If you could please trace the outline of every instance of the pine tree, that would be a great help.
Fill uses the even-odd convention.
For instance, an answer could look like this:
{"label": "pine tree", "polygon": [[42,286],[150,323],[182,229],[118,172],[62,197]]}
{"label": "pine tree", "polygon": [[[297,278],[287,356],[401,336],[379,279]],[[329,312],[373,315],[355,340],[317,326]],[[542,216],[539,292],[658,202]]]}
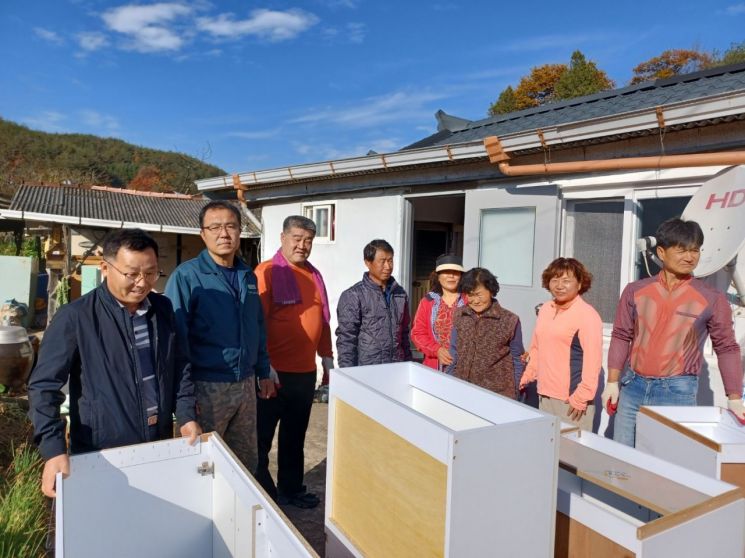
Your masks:
{"label": "pine tree", "polygon": [[569,99],[586,95],[613,88],[614,82],[610,80],[606,73],[598,68],[594,62],[588,61],[578,49],[572,55],[569,67],[560,77],[557,82],[554,91],[556,99]]}
{"label": "pine tree", "polygon": [[512,112],[518,110],[517,103],[514,90],[511,86],[507,86],[500,94],[496,102],[491,105],[488,112],[490,116]]}

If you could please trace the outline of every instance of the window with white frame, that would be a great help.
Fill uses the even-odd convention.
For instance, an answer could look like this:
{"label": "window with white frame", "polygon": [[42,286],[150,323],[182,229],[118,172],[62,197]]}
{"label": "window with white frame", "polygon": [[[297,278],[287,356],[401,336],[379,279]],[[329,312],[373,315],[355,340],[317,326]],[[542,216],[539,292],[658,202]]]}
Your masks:
{"label": "window with white frame", "polygon": [[535,207],[515,207],[483,210],[481,215],[479,261],[479,265],[488,269],[497,276],[500,284],[519,286],[532,286],[536,212]]}
{"label": "window with white frame", "polygon": [[303,206],[303,212],[304,216],[314,221],[316,228],[316,233],[315,240],[318,240],[331,242],[335,241],[335,219],[336,215],[335,208],[336,203],[325,203],[321,204],[308,204]]}

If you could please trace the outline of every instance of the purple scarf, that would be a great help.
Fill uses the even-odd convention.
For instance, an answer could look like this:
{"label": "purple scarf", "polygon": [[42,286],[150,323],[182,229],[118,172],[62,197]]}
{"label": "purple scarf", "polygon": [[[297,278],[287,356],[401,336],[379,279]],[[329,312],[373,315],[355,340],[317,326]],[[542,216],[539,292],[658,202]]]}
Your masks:
{"label": "purple scarf", "polygon": [[[272,259],[272,299],[275,304],[282,305],[287,305],[298,304],[302,302],[300,290],[291,267],[279,249]],[[311,273],[315,284],[320,294],[323,310],[324,321],[327,325],[330,321],[330,311],[325,284],[320,273],[310,262],[306,261],[305,266]]]}

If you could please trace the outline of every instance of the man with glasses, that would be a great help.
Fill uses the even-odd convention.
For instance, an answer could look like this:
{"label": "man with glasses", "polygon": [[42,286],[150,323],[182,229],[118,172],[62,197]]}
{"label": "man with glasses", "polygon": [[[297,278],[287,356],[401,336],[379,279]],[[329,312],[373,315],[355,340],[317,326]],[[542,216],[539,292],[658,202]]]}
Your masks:
{"label": "man with glasses", "polygon": [[195,385],[199,422],[205,430],[217,432],[251,473],[255,471],[257,464],[255,376],[259,378],[260,397],[267,399],[274,394],[274,383],[269,377],[269,364],[263,315],[254,272],[238,255],[240,245],[241,215],[237,207],[229,201],[218,200],[207,203],[202,209],[199,216],[201,235],[206,247],[199,256],[178,266],[167,282],[165,293],[173,302],[179,339],[187,346]]}
{"label": "man with glasses", "polygon": [[30,416],[34,424],[35,440],[46,463],[42,475],[42,490],[45,495],[54,498],[56,473],[69,474],[68,448],[65,437],[66,423],[60,416],[60,407],[65,397],[61,389],[69,381],[70,407],[70,453],[74,454],[168,438],[173,434],[172,416],[175,412],[181,434],[193,443],[202,430],[196,421],[195,397],[188,361],[177,340],[172,305],[167,298],[151,291],[159,275],[157,242],[141,229],[119,229],[108,234],[102,244],[103,258],[101,268],[104,280],[99,287],[75,301],[60,308],[45,333],[37,362],[29,381]]}

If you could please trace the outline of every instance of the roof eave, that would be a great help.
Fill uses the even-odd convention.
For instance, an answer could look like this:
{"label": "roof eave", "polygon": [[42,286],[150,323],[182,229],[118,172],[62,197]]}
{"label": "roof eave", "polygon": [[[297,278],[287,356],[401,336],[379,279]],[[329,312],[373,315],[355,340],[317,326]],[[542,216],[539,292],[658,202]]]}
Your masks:
{"label": "roof eave", "polygon": [[[587,140],[656,128],[660,126],[658,115],[659,110],[666,126],[672,126],[703,120],[745,113],[745,89],[722,94],[603,117],[566,123],[540,129],[532,129],[499,137],[503,147],[510,152],[538,148],[545,145],[567,145]],[[258,186],[265,187],[275,183],[286,183],[293,180],[324,179],[354,173],[391,170],[403,166],[408,167],[430,163],[483,158],[487,156],[482,139],[466,142],[337,160],[242,173],[238,175],[243,186]],[[194,181],[199,191],[214,191],[234,188],[232,175]]]}
{"label": "roof eave", "polygon": [[[14,210],[0,209],[0,217],[16,220],[41,221],[72,225],[106,228],[111,229],[129,227],[135,227],[152,232],[173,233],[178,234],[199,235],[201,231],[196,227],[193,228],[164,225],[154,223],[128,222],[63,215]],[[240,237],[249,238],[258,236],[247,232],[243,232]]]}

